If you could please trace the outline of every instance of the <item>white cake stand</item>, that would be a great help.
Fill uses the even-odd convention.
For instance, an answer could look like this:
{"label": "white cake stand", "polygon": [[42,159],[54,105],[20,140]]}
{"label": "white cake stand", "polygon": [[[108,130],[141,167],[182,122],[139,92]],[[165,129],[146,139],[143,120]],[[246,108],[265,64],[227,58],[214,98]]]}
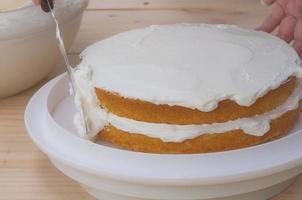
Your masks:
{"label": "white cake stand", "polygon": [[179,155],[164,155],[133,152],[87,141],[76,136],[72,121],[75,110],[72,100],[68,93],[68,84],[66,75],[61,75],[48,83],[33,96],[28,105],[25,114],[25,124],[31,138],[42,151],[47,154],[52,162],[58,169],[71,178],[79,182],[85,190],[98,199],[103,200],[265,200],[277,194],[289,186],[302,171],[302,119],[300,119],[295,128],[289,135],[275,141],[253,147],[237,150],[218,153]]}

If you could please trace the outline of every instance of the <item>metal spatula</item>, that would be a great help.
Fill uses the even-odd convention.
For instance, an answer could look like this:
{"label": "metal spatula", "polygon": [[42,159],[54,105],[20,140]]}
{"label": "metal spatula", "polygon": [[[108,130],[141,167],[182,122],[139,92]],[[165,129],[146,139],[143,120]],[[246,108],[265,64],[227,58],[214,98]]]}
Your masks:
{"label": "metal spatula", "polygon": [[84,123],[85,123],[85,132],[87,136],[91,130],[87,121],[87,113],[86,115],[85,110],[83,107],[82,99],[83,99],[81,94],[78,89],[75,80],[72,67],[71,67],[67,54],[63,40],[61,36],[61,33],[58,21],[55,16],[53,11],[54,5],[54,4],[53,0],[42,0],[41,3],[41,7],[44,12],[50,13],[51,16],[56,26],[56,36],[62,56],[63,56],[69,79],[74,95],[78,96],[80,100],[80,114]]}

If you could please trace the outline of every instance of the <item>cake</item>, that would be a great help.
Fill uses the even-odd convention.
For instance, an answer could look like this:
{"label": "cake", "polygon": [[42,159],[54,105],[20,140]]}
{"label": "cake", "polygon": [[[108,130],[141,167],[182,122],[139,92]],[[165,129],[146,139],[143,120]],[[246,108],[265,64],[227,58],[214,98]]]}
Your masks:
{"label": "cake", "polygon": [[108,142],[117,147],[135,151],[153,153],[202,153],[223,151],[247,147],[267,142],[277,138],[289,132],[299,117],[299,102],[302,97],[302,87],[300,79],[302,74],[299,56],[288,44],[276,37],[266,33],[237,27],[232,25],[186,24],[176,24],[172,25],[156,25],[141,29],[137,29],[122,33],[96,43],[87,48],[81,55],[81,62],[74,73],[79,90],[75,101],[79,110],[80,101],[84,107],[89,128],[89,135],[85,134],[83,120],[78,112],[74,118],[74,122],[80,136]]}

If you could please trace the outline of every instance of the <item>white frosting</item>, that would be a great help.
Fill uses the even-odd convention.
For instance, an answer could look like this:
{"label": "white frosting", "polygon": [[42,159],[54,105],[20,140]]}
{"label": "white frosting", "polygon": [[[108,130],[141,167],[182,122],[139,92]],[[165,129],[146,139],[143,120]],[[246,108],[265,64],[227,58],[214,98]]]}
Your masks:
{"label": "white frosting", "polygon": [[[129,133],[142,134],[154,138],[158,138],[165,142],[180,142],[197,137],[204,134],[223,133],[228,131],[241,129],[247,134],[258,136],[262,136],[270,130],[270,124],[271,120],[276,119],[288,111],[297,108],[302,97],[302,82],[300,81],[298,86],[285,102],[277,108],[262,115],[258,115],[248,118],[243,118],[222,123],[218,123],[197,125],[175,125],[159,123],[151,123],[134,120],[118,116],[108,112],[100,107],[95,93],[95,89],[91,81],[92,71],[90,67],[84,66],[79,66],[78,70],[75,71],[75,75],[81,96],[85,97],[87,98],[81,100],[83,105],[92,129],[88,137],[88,139],[92,138],[97,135],[99,131],[103,129],[105,126],[110,124],[119,129]],[[74,119],[74,123],[80,136],[86,138],[85,129],[85,125],[79,113],[77,113]],[[80,104],[80,100],[76,95],[76,104],[78,110],[79,108]]]}
{"label": "white frosting", "polygon": [[[30,0],[30,6],[26,6],[19,9],[5,12],[0,12],[0,40],[10,40],[15,38],[28,37],[37,32],[51,29],[53,26],[53,22],[50,16],[44,12],[42,10],[39,6],[33,6]],[[79,10],[83,10],[88,4],[88,0],[56,0],[55,7],[54,11],[57,18],[60,22],[63,22],[72,20],[76,17],[79,12]],[[6,1],[11,1],[11,0],[3,0]],[[12,0],[13,2],[17,0]]]}
{"label": "white frosting", "polygon": [[[121,130],[131,133],[143,134],[150,137],[159,138],[166,142],[178,142],[197,137],[202,134],[219,133],[240,129],[249,135],[261,136],[270,130],[270,122],[290,110],[297,108],[302,94],[301,83],[284,104],[273,110],[264,114],[222,123],[195,125],[177,125],[141,122],[117,116],[100,108],[95,92],[95,86],[110,91],[117,92],[123,96],[131,98],[144,100],[159,104],[179,105],[204,111],[210,111],[216,108],[220,100],[231,99],[243,106],[249,106],[269,91],[278,87],[291,76],[301,77],[302,73],[299,57],[289,45],[277,38],[266,33],[243,29],[234,26],[218,25],[197,25],[179,24],[181,25],[155,26],[144,29],[140,29],[122,33],[93,45],[84,51],[82,55],[82,61],[75,73],[76,82],[80,88],[82,99],[76,96],[76,103],[79,107],[80,100],[85,104],[84,108],[92,130],[89,137],[93,137],[107,125],[111,124]],[[84,125],[78,113],[74,121],[80,135],[84,137]]]}
{"label": "white frosting", "polygon": [[[92,72],[90,68],[86,66],[80,66],[80,70],[76,70],[74,73],[75,80],[77,85],[77,92],[75,96],[75,103],[77,111],[78,111],[74,117],[74,123],[78,133],[80,137],[86,138],[88,139],[92,139],[98,134],[100,130],[102,130],[107,123],[108,122],[107,117],[107,112],[100,108],[99,102],[97,98],[95,93],[95,89],[91,81]],[[83,107],[86,115],[86,122],[89,123],[88,126],[90,128],[88,136],[85,129],[85,123],[80,112]]]}
{"label": "white frosting", "polygon": [[226,25],[206,25],[179,24],[175,25],[153,26],[143,29],[138,29],[119,34],[88,47],[82,54],[82,65],[91,66],[93,71],[93,86],[116,92],[125,97],[143,100],[159,104],[177,105],[205,111],[213,111],[221,100],[230,99],[242,106],[250,106],[260,97],[264,95],[270,90],[278,87],[292,75],[300,77],[302,73],[298,54],[287,44],[278,38],[263,32],[259,32]]}

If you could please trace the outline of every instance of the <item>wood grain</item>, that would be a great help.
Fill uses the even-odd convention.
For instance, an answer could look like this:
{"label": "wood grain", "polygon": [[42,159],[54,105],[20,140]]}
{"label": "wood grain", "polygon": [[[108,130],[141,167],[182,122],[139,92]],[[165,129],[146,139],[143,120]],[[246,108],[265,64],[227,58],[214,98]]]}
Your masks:
{"label": "wood grain", "polygon": [[259,0],[91,0],[88,7],[88,10],[112,9],[114,10],[121,9],[128,9],[126,10],[133,9],[179,9],[194,8],[192,9],[199,8],[206,8],[210,9],[215,8],[227,9],[252,10],[259,9],[263,10],[264,9],[261,4]]}
{"label": "wood grain", "polygon": [[[175,0],[162,1],[162,0],[155,1],[157,6],[163,5],[165,7],[161,9],[138,9],[141,2],[136,0],[132,1],[128,0],[130,6],[126,10],[122,7],[128,5],[123,1],[110,1],[99,1],[95,0],[90,2],[90,6],[94,5],[98,8],[102,6],[103,10],[94,9],[90,9],[86,12],[83,20],[83,24],[78,37],[71,51],[71,53],[77,54],[83,50],[87,45],[110,36],[117,33],[135,28],[143,27],[154,24],[188,23],[222,23],[235,24],[249,28],[254,28],[258,26],[263,18],[267,15],[268,9],[260,5],[259,1],[251,0],[220,0],[224,3],[219,3],[219,0],[209,0],[189,1],[191,0],[176,1],[183,8],[179,9],[168,9],[168,3]],[[186,3],[191,4],[194,2],[198,2],[196,7],[185,7]],[[200,2],[207,2],[206,6]],[[114,9],[114,5],[118,8],[119,9]],[[175,4],[170,5],[175,6]]]}
{"label": "wood grain", "polygon": [[[78,36],[70,52],[70,58],[73,64],[77,64],[79,61],[78,55],[85,47],[94,42],[119,32],[152,24],[162,24],[183,22],[206,23],[230,23],[252,28],[256,27],[268,13],[269,8],[262,7],[258,0],[91,0],[88,8],[85,13],[84,19]],[[26,104],[35,91],[50,79],[63,72],[62,63],[55,67],[53,72],[44,80],[30,89],[15,96],[0,100],[0,200],[94,200],[86,192],[82,190],[78,184],[65,176],[53,167],[47,158],[32,142],[26,133],[23,120],[23,116]],[[302,200],[302,178],[299,178],[292,186],[272,200]]]}

